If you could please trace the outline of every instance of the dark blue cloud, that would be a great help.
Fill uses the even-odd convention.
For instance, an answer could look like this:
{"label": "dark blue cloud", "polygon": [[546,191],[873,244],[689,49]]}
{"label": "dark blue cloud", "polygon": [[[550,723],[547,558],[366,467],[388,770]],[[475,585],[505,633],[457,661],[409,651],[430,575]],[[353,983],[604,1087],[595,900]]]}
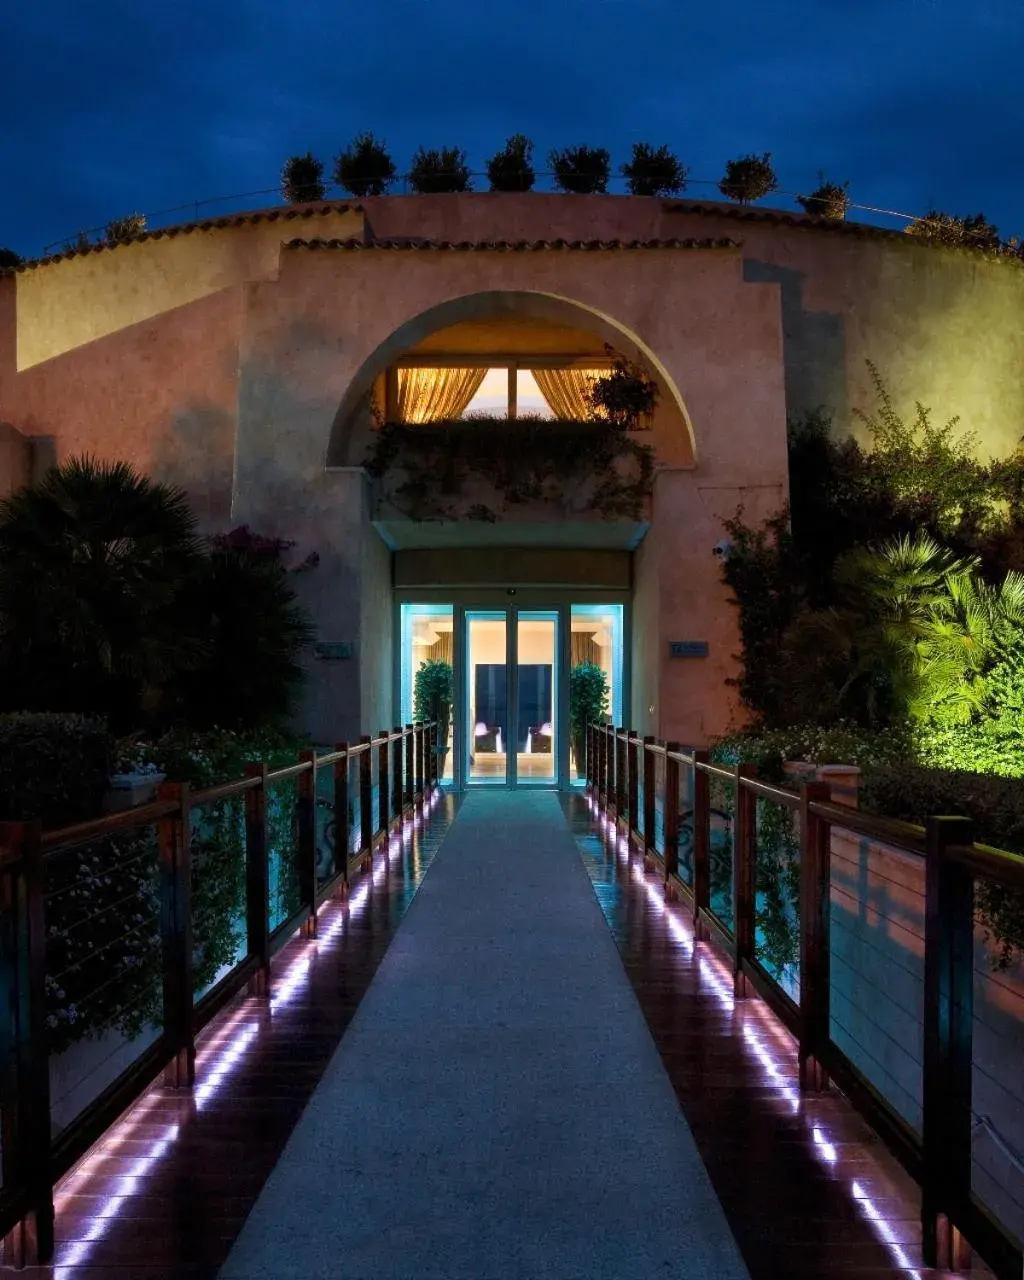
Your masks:
{"label": "dark blue cloud", "polygon": [[[46,1],[4,6],[0,21],[5,76],[0,81],[0,242],[27,254],[130,210],[152,212],[216,196],[272,189],[285,156],[310,148],[327,161],[362,127],[386,137],[402,169],[418,145],[463,145],[477,169],[511,131],[530,134],[542,158],[551,146],[577,142],[608,146],[619,164],[637,139],[671,143],[698,179],[717,180],[728,157],[771,149],[784,191],[806,190],[820,169],[850,185],[857,202],[915,213],[934,205],[958,213],[984,212],[1006,235],[1024,233],[1019,140],[1024,132],[1024,100],[1017,87],[1024,58],[1024,21],[1019,0],[843,0],[739,0],[722,5],[656,0],[384,0],[362,5],[286,0]],[[693,186],[690,194],[716,195],[713,186]],[[267,197],[251,196],[234,207],[266,203]]]}

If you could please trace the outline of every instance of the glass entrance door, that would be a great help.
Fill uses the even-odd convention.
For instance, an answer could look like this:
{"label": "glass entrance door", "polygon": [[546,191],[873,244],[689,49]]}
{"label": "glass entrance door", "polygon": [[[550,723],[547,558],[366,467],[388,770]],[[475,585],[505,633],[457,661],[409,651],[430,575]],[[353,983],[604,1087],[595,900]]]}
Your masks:
{"label": "glass entrance door", "polygon": [[466,783],[472,786],[557,786],[561,727],[559,723],[559,675],[560,615],[557,610],[498,609],[465,611],[465,687],[463,691]]}

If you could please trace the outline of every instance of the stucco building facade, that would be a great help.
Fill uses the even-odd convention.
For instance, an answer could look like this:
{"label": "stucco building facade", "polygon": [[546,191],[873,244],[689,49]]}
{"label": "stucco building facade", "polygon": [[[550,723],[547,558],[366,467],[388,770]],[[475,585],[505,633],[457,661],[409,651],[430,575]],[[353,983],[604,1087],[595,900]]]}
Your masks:
{"label": "stucco building facade", "polygon": [[[410,718],[415,646],[454,662],[457,688],[451,779],[569,782],[568,670],[587,644],[602,646],[617,718],[645,732],[699,746],[734,722],[735,620],[714,551],[737,508],[756,523],[787,500],[786,417],[823,407],[839,431],[856,431],[855,408],[874,404],[867,360],[874,362],[899,404],[922,400],[943,417],[957,413],[992,455],[1009,453],[1024,432],[1024,339],[1010,318],[1022,314],[1024,270],[977,254],[922,246],[898,234],[737,206],[635,197],[489,194],[396,197],[265,211],[150,233],[128,244],[29,264],[0,276],[0,487],[7,493],[58,459],[83,454],[128,461],[152,476],[184,486],[206,532],[243,524],[320,553],[319,568],[296,580],[325,647],[312,657],[304,727],[324,743]],[[642,365],[659,383],[659,405],[647,438],[658,459],[652,495],[639,520],[603,520],[563,504],[525,504],[490,522],[463,518],[415,520],[387,503],[361,464],[402,368],[459,365],[516,371],[599,365],[610,349]],[[519,705],[529,666],[550,711]],[[495,758],[477,779],[474,733]],[[537,743],[552,755],[548,772],[526,767]],[[509,682],[496,703],[483,690],[505,671]]]}

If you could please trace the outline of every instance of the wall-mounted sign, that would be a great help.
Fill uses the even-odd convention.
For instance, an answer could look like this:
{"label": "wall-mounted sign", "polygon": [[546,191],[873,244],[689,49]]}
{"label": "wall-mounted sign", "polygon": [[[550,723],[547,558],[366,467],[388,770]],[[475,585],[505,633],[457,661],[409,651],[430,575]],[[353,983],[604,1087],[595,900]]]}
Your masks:
{"label": "wall-mounted sign", "polygon": [[353,642],[331,642],[329,643],[318,643],[314,645],[314,655],[316,659],[330,661],[345,660],[353,658]]}
{"label": "wall-mounted sign", "polygon": [[686,640],[688,641],[669,641],[670,657],[675,658],[707,658],[709,651],[708,641]]}

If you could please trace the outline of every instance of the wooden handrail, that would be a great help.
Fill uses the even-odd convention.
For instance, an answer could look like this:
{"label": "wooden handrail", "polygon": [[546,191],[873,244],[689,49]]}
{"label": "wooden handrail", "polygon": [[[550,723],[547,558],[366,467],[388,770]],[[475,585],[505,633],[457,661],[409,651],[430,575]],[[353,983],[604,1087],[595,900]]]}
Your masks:
{"label": "wooden handrail", "polygon": [[[85,1152],[162,1071],[168,1084],[189,1090],[194,1083],[197,1016],[193,970],[192,811],[244,796],[245,864],[245,952],[218,984],[217,992],[241,990],[248,981],[250,994],[267,997],[274,942],[300,926],[308,937],[315,937],[318,906],[334,887],[346,893],[350,871],[349,798],[356,790],[361,800],[362,845],[355,861],[366,870],[397,820],[436,788],[435,723],[416,722],[353,744],[340,743],[321,756],[307,748],[298,762],[271,771],[264,762],[247,764],[244,776],[193,793],[187,784],[163,781],[154,802],[40,834],[38,823],[0,823],[0,937],[5,947],[0,972],[0,1007],[16,1013],[4,1031],[17,1067],[2,1062],[5,1091],[4,1194],[0,1201],[0,1236],[7,1235],[28,1212],[31,1219],[16,1238],[31,1243],[22,1251],[24,1263],[47,1264],[53,1253],[53,1178],[66,1171],[66,1152]],[[162,1035],[115,1079],[100,1097],[51,1140],[45,973],[46,917],[55,900],[46,896],[46,862],[80,846],[149,826],[157,827],[154,854],[158,864]],[[299,887],[299,905],[276,931],[269,930],[270,882],[267,801],[271,785],[297,778],[298,842],[293,852]],[[335,826],[334,871],[326,885],[318,883],[317,771],[332,768]],[[371,810],[373,749],[381,758],[380,829]],[[17,942],[15,963],[7,964],[7,935]],[[359,777],[350,779],[353,760]]]}
{"label": "wooden handrail", "polygon": [[[922,1236],[926,1265],[955,1270],[966,1258],[964,1237],[971,1239],[999,1276],[1020,1275],[1021,1247],[973,1197],[971,1178],[972,995],[974,980],[974,881],[977,876],[1024,893],[1024,856],[974,842],[967,819],[930,817],[926,828],[833,802],[827,782],[804,783],[799,793],[754,777],[749,765],[730,767],[711,763],[705,751],[683,752],[675,743],[641,742],[623,726],[592,725],[595,759],[586,776],[592,797],[621,817],[625,789],[632,803],[637,774],[645,778],[643,836],[630,802],[629,846],[650,853],[648,837],[654,759],[661,755],[667,763],[659,790],[666,839],[662,867],[666,892],[680,890],[691,901],[695,937],[714,940],[732,960],[738,994],[744,994],[749,980],[798,1037],[801,1088],[824,1089],[830,1072],[914,1172],[922,1171]],[[832,829],[871,839],[924,860],[926,887],[923,1140],[908,1128],[892,1103],[866,1087],[854,1063],[831,1041],[830,919]],[[799,938],[799,998],[796,1004],[758,959],[755,933],[758,802],[774,804],[799,814],[800,841]],[[737,806],[733,858],[734,929],[727,932],[711,911],[709,878],[711,830],[710,779],[726,781]],[[680,878],[677,850],[679,769],[693,770],[691,883]]]}

